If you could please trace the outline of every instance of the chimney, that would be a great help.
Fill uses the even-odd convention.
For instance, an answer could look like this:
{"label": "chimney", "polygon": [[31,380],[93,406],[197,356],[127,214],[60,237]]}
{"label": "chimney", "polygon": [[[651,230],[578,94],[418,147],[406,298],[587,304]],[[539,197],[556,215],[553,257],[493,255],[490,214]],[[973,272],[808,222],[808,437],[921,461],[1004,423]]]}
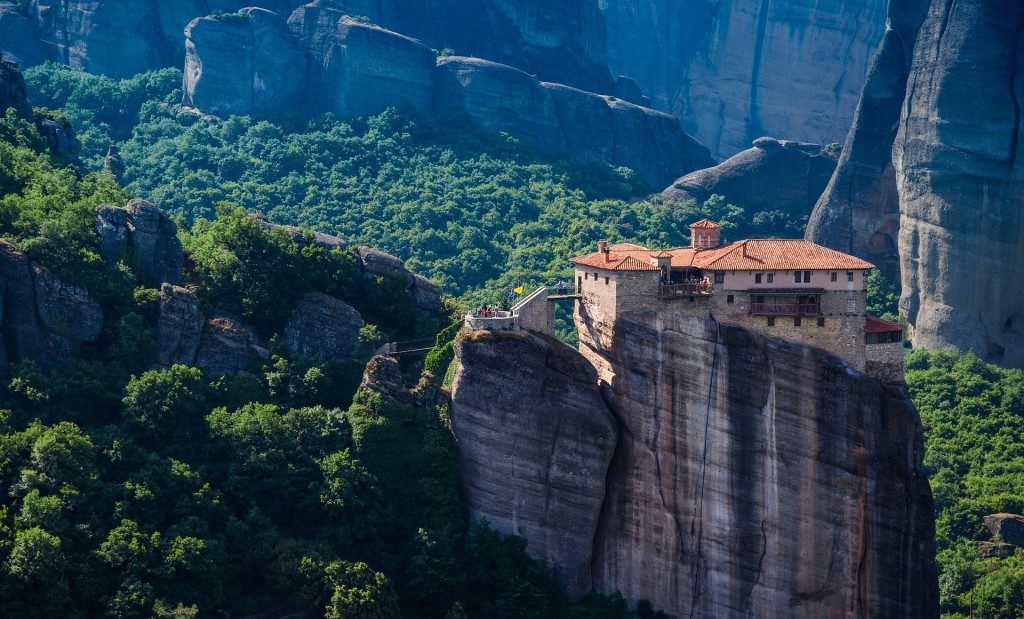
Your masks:
{"label": "chimney", "polygon": [[604,255],[605,262],[608,260],[608,249],[606,240],[603,239],[598,241],[598,251]]}

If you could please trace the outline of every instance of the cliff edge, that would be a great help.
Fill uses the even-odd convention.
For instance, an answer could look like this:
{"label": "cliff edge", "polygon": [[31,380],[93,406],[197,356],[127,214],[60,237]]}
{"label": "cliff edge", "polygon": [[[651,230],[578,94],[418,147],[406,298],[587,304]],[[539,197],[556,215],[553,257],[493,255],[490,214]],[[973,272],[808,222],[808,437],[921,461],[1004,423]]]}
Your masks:
{"label": "cliff edge", "polygon": [[760,336],[707,319],[652,313],[633,314],[609,324],[577,318],[582,352],[528,333],[463,333],[456,346],[458,368],[452,392],[452,425],[456,435],[463,488],[473,517],[488,519],[500,529],[526,537],[532,552],[551,561],[574,593],[620,590],[631,603],[645,599],[674,617],[768,616],[785,617],[937,616],[937,579],[934,563],[932,498],[921,464],[923,452],[920,420],[901,383],[883,384],[819,350]]}

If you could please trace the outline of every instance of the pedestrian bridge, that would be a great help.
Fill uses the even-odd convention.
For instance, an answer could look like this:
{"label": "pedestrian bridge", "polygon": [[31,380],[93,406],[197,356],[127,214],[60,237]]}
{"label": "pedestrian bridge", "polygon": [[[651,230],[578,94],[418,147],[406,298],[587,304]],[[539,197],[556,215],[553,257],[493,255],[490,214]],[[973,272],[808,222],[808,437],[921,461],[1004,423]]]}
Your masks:
{"label": "pedestrian bridge", "polygon": [[509,311],[494,311],[485,317],[478,312],[471,312],[464,317],[465,326],[472,330],[507,330],[524,329],[554,335],[555,330],[554,307],[557,302],[574,301],[581,297],[576,290],[568,286],[552,286],[538,288],[515,304]]}

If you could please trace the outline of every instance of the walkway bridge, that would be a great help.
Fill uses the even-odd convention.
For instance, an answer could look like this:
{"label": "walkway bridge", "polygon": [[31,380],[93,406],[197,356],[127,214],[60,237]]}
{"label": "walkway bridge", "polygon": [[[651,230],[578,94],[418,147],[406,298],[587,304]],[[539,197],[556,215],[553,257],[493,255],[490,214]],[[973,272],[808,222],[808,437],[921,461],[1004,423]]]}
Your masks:
{"label": "walkway bridge", "polygon": [[551,287],[539,287],[514,305],[510,310],[490,312],[488,316],[482,316],[475,312],[467,314],[464,319],[467,327],[472,330],[507,330],[524,329],[554,335],[555,329],[554,307],[556,303],[567,301],[573,302],[581,298],[577,291],[567,286],[553,286]]}
{"label": "walkway bridge", "polygon": [[399,356],[406,354],[423,353],[430,351],[436,344],[435,338],[424,338],[422,339],[398,342],[391,342],[384,344],[374,351],[374,355]]}

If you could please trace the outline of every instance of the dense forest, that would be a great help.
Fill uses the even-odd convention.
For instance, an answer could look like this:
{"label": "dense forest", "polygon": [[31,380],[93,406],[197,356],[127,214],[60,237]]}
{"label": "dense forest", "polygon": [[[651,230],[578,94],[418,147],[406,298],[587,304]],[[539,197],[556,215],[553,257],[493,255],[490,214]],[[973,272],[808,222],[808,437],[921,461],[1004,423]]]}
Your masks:
{"label": "dense forest", "polygon": [[[443,408],[398,404],[369,389],[357,390],[367,356],[382,334],[407,338],[437,332],[437,345],[425,365],[442,374],[451,360],[451,316],[423,319],[385,278],[356,278],[348,254],[300,242],[281,230],[266,230],[240,208],[222,203],[215,215],[180,231],[190,261],[187,276],[202,298],[247,318],[272,344],[268,360],[240,375],[219,375],[180,365],[152,370],[158,294],[128,256],[112,269],[102,263],[95,224],[98,205],[123,201],[128,195],[107,171],[81,175],[50,153],[34,125],[10,111],[0,121],[0,235],[64,280],[86,285],[103,307],[105,331],[95,342],[76,346],[72,356],[49,372],[26,360],[13,365],[0,397],[0,617],[181,617],[242,615],[275,610],[330,617],[549,617],[630,616],[621,597],[592,595],[573,603],[548,567],[526,555],[524,540],[499,534],[483,523],[465,521],[456,481],[454,451]],[[332,361],[291,356],[273,345],[285,312],[302,293],[328,292],[364,311],[366,340],[348,360]]]}
{"label": "dense forest", "polygon": [[[86,286],[100,300],[112,326],[97,343],[79,348],[72,360],[49,374],[29,363],[16,364],[0,398],[0,489],[8,498],[0,508],[1,612],[4,616],[206,616],[291,608],[329,617],[441,616],[532,617],[625,617],[627,604],[615,594],[570,601],[546,565],[528,558],[523,542],[463,518],[444,407],[408,407],[357,388],[369,350],[383,338],[437,336],[426,369],[442,375],[450,362],[453,315],[424,321],[388,281],[355,278],[351,258],[259,227],[245,210],[264,212],[279,222],[306,225],[391,251],[465,303],[501,300],[513,285],[549,282],[568,276],[568,257],[607,237],[669,246],[688,242],[687,222],[707,215],[725,223],[726,237],[792,235],[804,222],[782,213],[749,213],[716,197],[704,204],[662,205],[629,170],[541,156],[511,137],[480,134],[458,118],[425,118],[401,109],[358,121],[211,119],[179,110],[181,72],[171,69],[117,81],[47,65],[26,72],[33,102],[75,127],[82,144],[82,175],[49,152],[31,124],[8,112],[0,125],[0,234],[59,276]],[[1024,551],[984,558],[976,542],[987,539],[981,517],[994,512],[1024,510],[1024,375],[957,354],[916,351],[907,356],[907,381],[925,426],[928,469],[936,501],[942,611],[949,616],[1024,616]],[[272,341],[294,301],[307,291],[323,291],[351,303],[367,318],[363,344],[350,360],[325,363],[272,349],[270,359],[247,376],[214,376],[190,367],[150,370],[157,294],[129,263],[113,271],[100,268],[94,225],[96,206],[142,195],[178,215],[191,278],[206,303],[225,303]],[[895,318],[899,286],[875,272],[871,279],[870,312]],[[102,168],[108,145],[116,143],[126,166],[121,180]]]}

